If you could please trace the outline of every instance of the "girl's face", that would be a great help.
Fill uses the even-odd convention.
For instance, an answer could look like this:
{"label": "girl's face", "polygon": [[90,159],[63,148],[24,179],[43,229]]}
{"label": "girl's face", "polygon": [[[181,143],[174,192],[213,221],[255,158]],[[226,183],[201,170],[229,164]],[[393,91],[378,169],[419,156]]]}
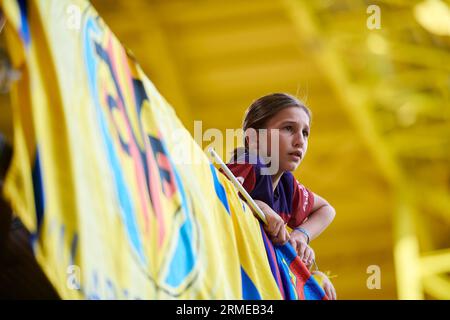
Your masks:
{"label": "girl's face", "polygon": [[308,114],[301,107],[289,107],[280,111],[268,121],[267,126],[268,131],[267,154],[270,155],[271,145],[271,135],[277,130],[279,135],[278,146],[274,146],[273,152],[278,151],[279,161],[279,172],[292,171],[296,170],[306,154],[310,129],[309,125],[310,121]]}

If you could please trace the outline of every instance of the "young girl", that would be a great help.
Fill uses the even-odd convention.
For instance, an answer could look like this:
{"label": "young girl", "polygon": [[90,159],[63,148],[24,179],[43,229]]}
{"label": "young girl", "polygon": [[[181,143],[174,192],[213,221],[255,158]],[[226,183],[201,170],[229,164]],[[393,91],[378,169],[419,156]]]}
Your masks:
{"label": "young girl", "polygon": [[[331,223],[335,216],[335,210],[326,200],[306,188],[296,180],[291,172],[295,171],[306,155],[311,122],[311,111],[297,99],[281,92],[264,96],[254,101],[247,111],[243,123],[243,127],[245,139],[244,143],[245,147],[236,149],[233,157],[227,165],[243,186],[265,214],[268,224],[264,228],[272,242],[276,244],[283,244],[289,241],[307,266],[311,265],[315,257],[314,251],[309,247],[309,242],[317,237]],[[324,288],[329,298],[336,298],[334,289],[329,280],[324,282]],[[266,135],[258,134],[259,129],[266,129]],[[286,225],[293,229],[290,235],[286,229]]]}

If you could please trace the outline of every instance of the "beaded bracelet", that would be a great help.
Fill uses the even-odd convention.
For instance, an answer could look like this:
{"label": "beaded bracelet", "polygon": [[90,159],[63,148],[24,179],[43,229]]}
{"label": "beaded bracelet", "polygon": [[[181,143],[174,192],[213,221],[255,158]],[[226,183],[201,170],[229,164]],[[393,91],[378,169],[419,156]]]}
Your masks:
{"label": "beaded bracelet", "polygon": [[310,240],[310,238],[309,233],[306,231],[307,230],[301,227],[296,227],[298,228],[293,229],[300,232],[304,234],[307,238],[307,244],[309,244]]}

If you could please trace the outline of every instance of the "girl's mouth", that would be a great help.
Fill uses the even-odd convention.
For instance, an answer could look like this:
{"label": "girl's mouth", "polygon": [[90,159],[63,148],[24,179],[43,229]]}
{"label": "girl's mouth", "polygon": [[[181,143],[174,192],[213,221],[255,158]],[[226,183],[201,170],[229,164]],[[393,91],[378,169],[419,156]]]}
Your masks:
{"label": "girl's mouth", "polygon": [[293,152],[289,153],[290,156],[296,159],[296,161],[297,161],[301,160],[302,156],[302,152],[298,151]]}

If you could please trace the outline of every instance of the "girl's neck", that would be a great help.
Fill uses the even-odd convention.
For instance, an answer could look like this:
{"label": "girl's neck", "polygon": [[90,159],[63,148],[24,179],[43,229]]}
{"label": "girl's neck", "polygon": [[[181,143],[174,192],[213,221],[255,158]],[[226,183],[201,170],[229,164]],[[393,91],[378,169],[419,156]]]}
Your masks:
{"label": "girl's neck", "polygon": [[[274,192],[278,184],[280,179],[284,172],[282,171],[279,172],[271,176],[272,180],[272,186]],[[252,153],[257,156],[262,158],[263,156],[260,155],[256,150],[252,149],[247,149],[246,152],[250,154],[251,153]]]}
{"label": "girl's neck", "polygon": [[283,173],[282,171],[276,174],[271,176],[272,180],[272,186],[274,192],[276,188]]}

